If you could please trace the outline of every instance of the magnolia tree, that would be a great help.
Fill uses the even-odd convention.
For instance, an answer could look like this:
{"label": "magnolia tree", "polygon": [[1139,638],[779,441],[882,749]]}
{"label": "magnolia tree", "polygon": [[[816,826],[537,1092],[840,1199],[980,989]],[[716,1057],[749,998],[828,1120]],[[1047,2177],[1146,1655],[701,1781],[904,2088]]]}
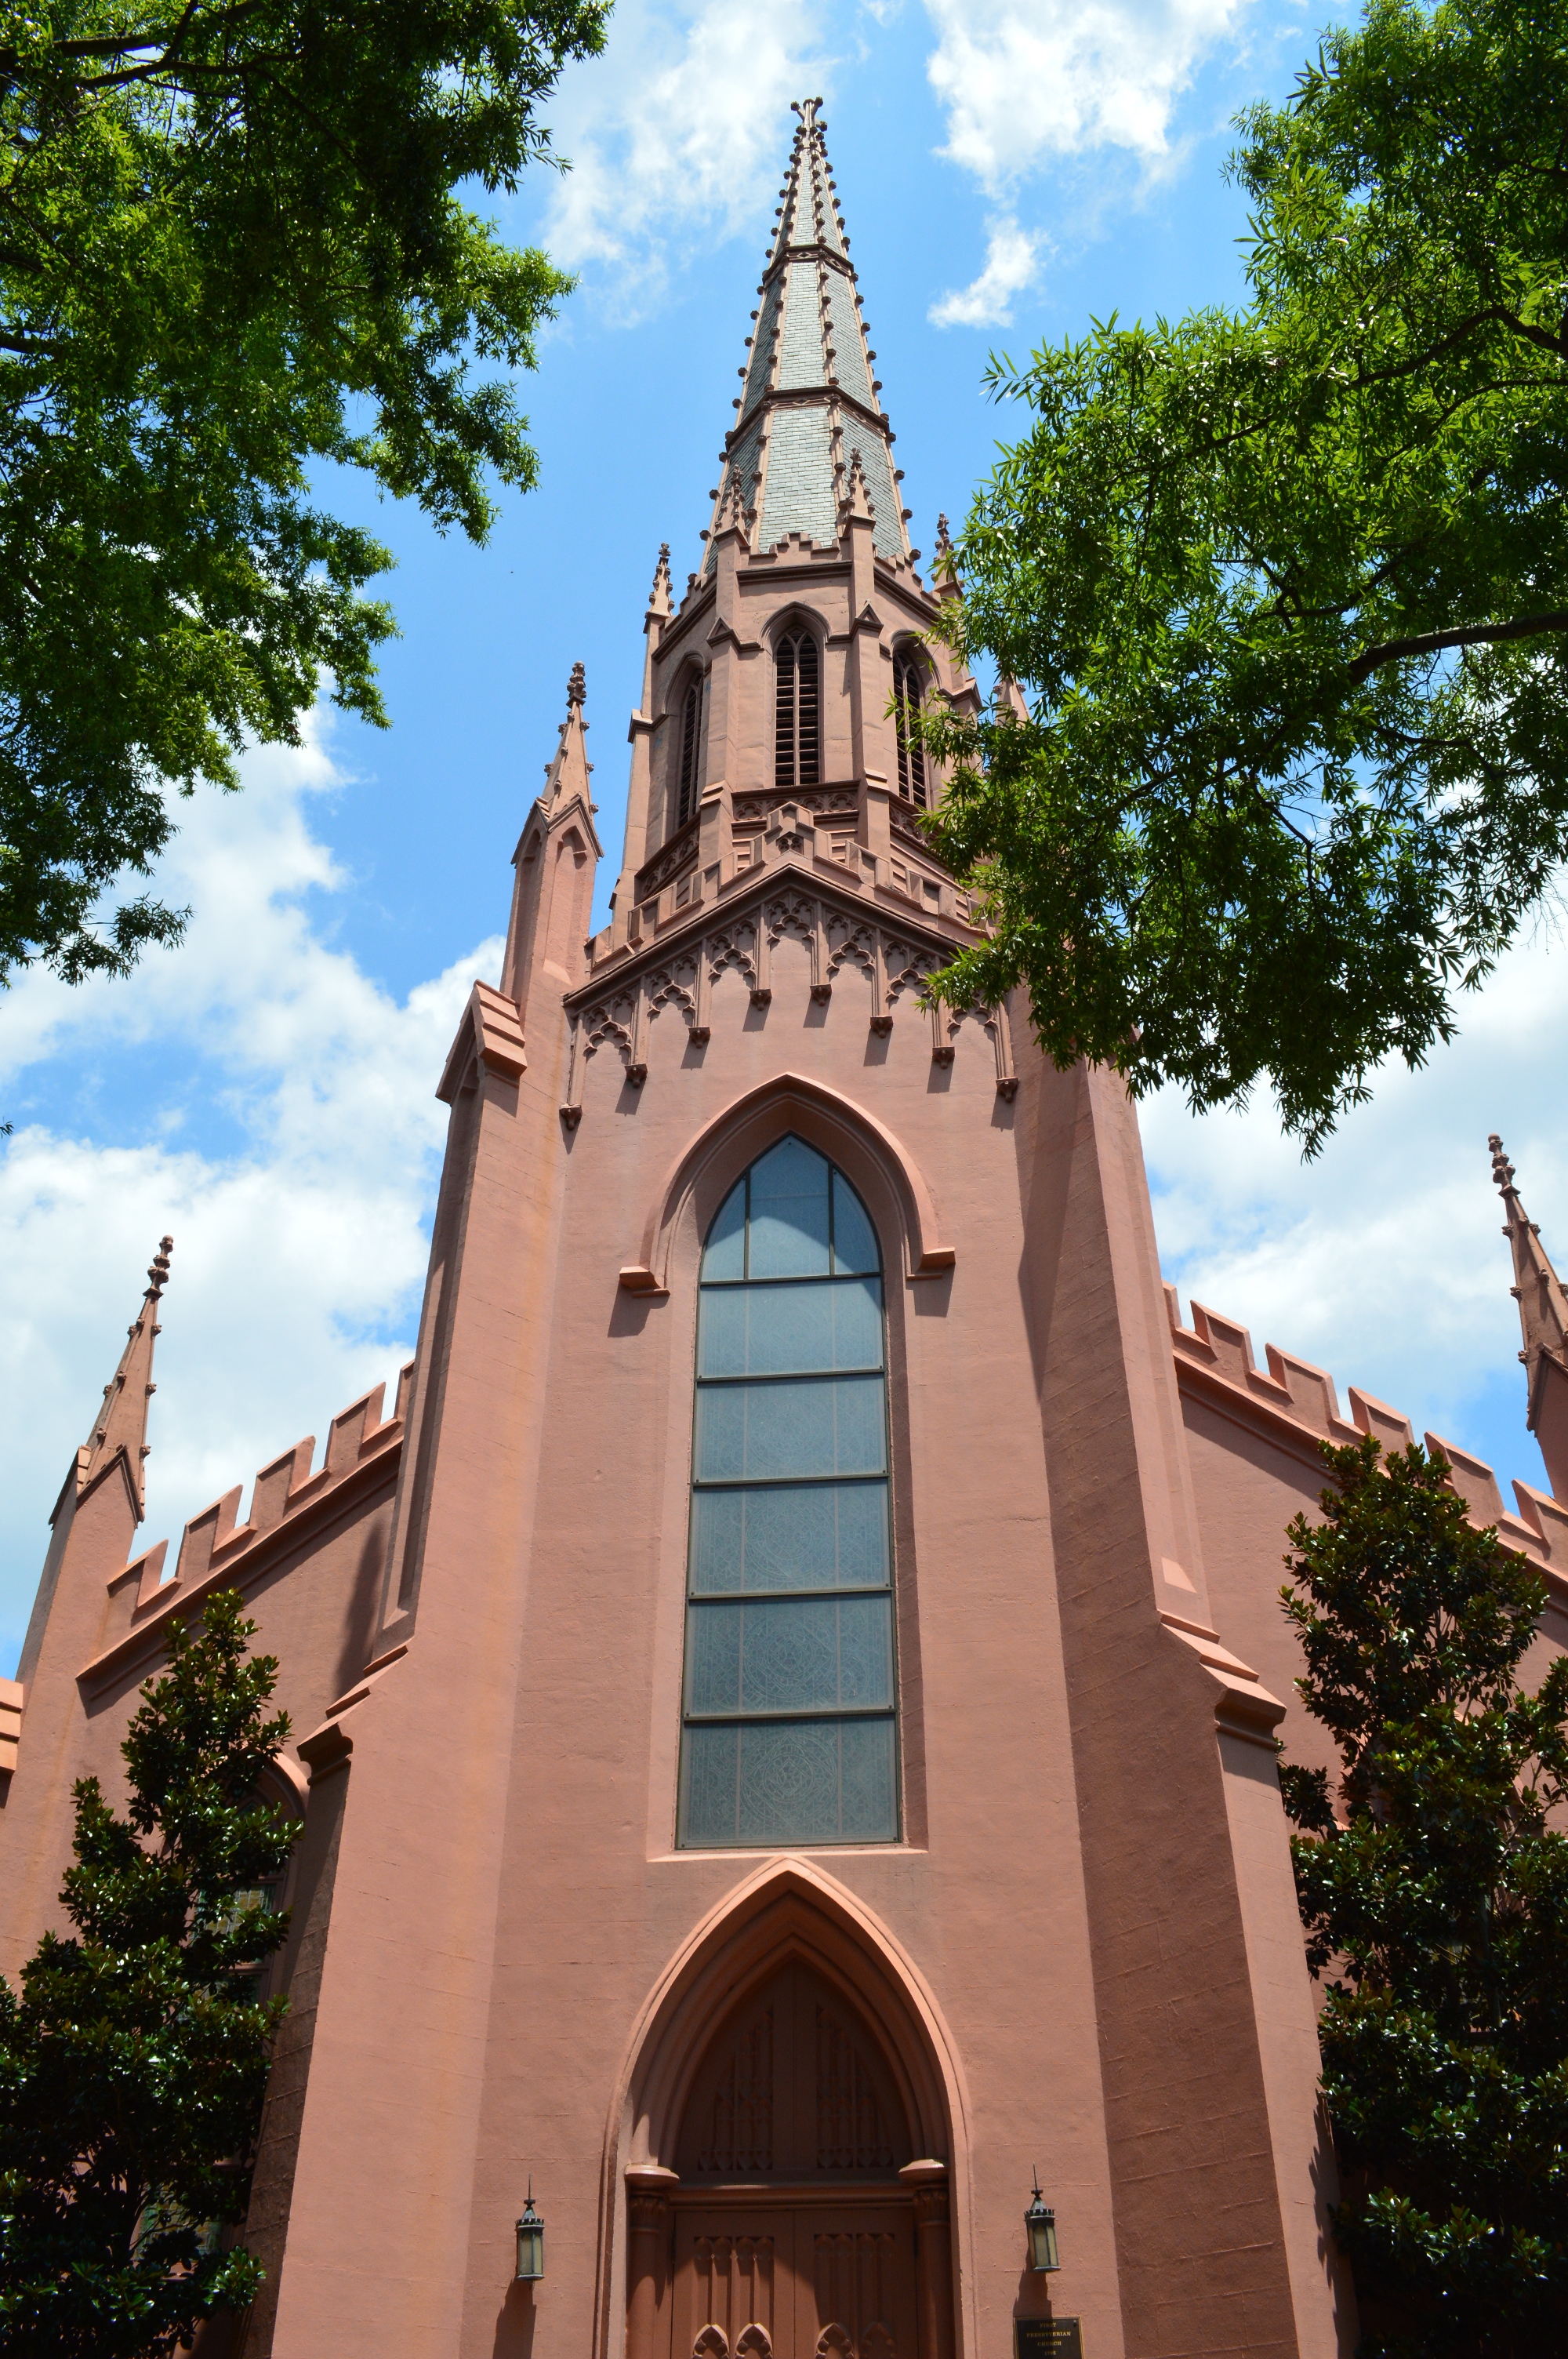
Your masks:
{"label": "magnolia tree", "polygon": [[1281,1772],[1310,1967],[1328,1984],[1321,2021],[1324,2080],[1344,2181],[1335,2235],[1353,2264],[1369,2359],[1539,2359],[1568,2347],[1568,1657],[1559,1658],[1531,1693],[1519,1678],[1548,1593],[1539,1571],[1471,1524],[1441,1455],[1416,1447],[1384,1457],[1370,1436],[1358,1445],[1324,1451],[1332,1473],[1316,1524],[1300,1516],[1290,1527],[1292,1583],[1281,1593],[1306,1657],[1300,1694],[1338,1747],[1339,1774],[1288,1765]]}
{"label": "magnolia tree", "polygon": [[286,1940],[287,1918],[268,1906],[299,1826],[257,1799],[256,1781],[289,1734],[287,1715],[265,1716],[278,1665],[246,1652],[256,1625],[243,1619],[235,1592],[210,1599],[200,1630],[170,1625],[168,1673],[146,1686],[123,1747],[129,1788],[124,1817],[112,1810],[94,1777],[77,1783],[74,1857],[60,1895],[72,1933],[45,1935],[21,1972],[19,1994],[0,1979],[0,2350],[10,2359],[150,2359],[188,2340],[198,2321],[253,2299],[261,2267],[226,2232],[243,2220],[272,2038],[286,2001],[257,2001],[254,1971]]}

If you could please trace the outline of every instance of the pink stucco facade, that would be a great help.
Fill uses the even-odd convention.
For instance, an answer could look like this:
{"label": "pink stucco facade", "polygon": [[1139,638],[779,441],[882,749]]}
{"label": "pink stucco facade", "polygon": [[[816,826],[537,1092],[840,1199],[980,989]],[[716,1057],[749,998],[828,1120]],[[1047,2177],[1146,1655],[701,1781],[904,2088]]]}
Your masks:
{"label": "pink stucco facade", "polygon": [[[277,1792],[305,1818],[277,1984],[288,1989],[247,2231],[269,2274],[257,2309],[203,2347],[283,2359],[1010,2359],[1019,2320],[1076,2321],[1088,2359],[1335,2359],[1354,2345],[1354,2309],[1325,2227],[1334,2187],[1273,1742],[1313,1758],[1277,1597],[1284,1523],[1318,1491],[1317,1439],[1400,1429],[1395,1414],[1276,1352],[1260,1372],[1243,1332],[1163,1290],[1134,1114],[1114,1077],[1042,1060],[1022,1006],[933,1017],[921,981],[973,934],[968,900],[924,846],[914,756],[891,714],[895,669],[913,659],[925,693],[973,707],[974,683],[919,641],[954,581],[915,570],[816,111],[806,107],[704,562],[677,604],[660,560],[612,923],[588,938],[598,858],[580,676],[518,850],[504,972],[472,993],[440,1085],[452,1117],[417,1349],[389,1416],[378,1393],[335,1419],[319,1470],[307,1441],[191,1520],[170,1578],[160,1549],[133,1560],[158,1275],[102,1420],[69,1474],[18,1686],[0,1690],[0,1969],[12,1975],[54,1909],[76,1775],[117,1779],[117,1744],[171,1618],[219,1583],[242,1589],[296,1726]],[[698,1261],[714,1214],[757,1157],[793,1135],[847,1176],[874,1223],[884,1270],[901,1767],[896,1841],[685,1848],[677,1823]],[[806,632],[819,669],[816,757],[780,783],[779,645]],[[1568,1639],[1568,1506],[1526,1492],[1506,1530],[1552,1577],[1546,1646]],[[1057,2218],[1060,2271],[1028,2270],[1022,2218],[1034,2169]],[[547,2234],[544,2280],[514,2280],[514,2224],[530,2180]],[[1489,1470],[1452,1453],[1478,1517],[1501,1514]],[[837,2147],[820,2128],[840,2094],[861,2127]],[[721,2146],[745,2082],[751,2147]]]}

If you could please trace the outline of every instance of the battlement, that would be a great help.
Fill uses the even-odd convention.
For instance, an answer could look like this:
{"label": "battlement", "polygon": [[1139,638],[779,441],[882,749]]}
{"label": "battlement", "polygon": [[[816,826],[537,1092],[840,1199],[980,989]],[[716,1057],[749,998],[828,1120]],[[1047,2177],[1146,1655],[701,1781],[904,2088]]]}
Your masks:
{"label": "battlement", "polygon": [[137,1656],[155,1651],[173,1614],[188,1612],[218,1586],[244,1588],[311,1530],[351,1503],[370,1483],[390,1483],[395,1476],[414,1372],[412,1361],[401,1368],[393,1415],[384,1419],[384,1385],[372,1388],[331,1419],[321,1465],[312,1471],[317,1437],[308,1435],[259,1469],[253,1481],[248,1515],[237,1520],[243,1485],[236,1485],[200,1510],[184,1525],[173,1579],[163,1578],[168,1542],[161,1539],[110,1578],[108,1594],[129,1609],[124,1625],[115,1638],[77,1673],[84,1693],[92,1694]]}
{"label": "battlement", "polygon": [[[1164,1289],[1178,1379],[1247,1423],[1261,1423],[1281,1437],[1346,1445],[1371,1432],[1388,1451],[1408,1448],[1415,1438],[1411,1422],[1401,1413],[1356,1386],[1348,1387],[1349,1420],[1341,1415],[1335,1381],[1328,1372],[1270,1343],[1265,1346],[1267,1373],[1256,1366],[1249,1330],[1194,1299],[1191,1327],[1182,1325],[1177,1288],[1167,1281]],[[1568,1610],[1568,1505],[1516,1479],[1512,1485],[1519,1514],[1506,1510],[1497,1473],[1489,1464],[1430,1430],[1422,1436],[1428,1449],[1441,1451],[1452,1468],[1451,1479],[1477,1527],[1495,1524],[1505,1545],[1529,1556],[1549,1577],[1554,1603]]]}

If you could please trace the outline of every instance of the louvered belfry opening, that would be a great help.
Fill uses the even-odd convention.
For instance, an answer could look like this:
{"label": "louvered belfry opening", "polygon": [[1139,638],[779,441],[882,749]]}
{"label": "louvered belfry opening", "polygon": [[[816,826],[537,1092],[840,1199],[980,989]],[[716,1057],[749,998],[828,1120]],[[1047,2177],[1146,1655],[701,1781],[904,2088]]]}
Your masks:
{"label": "louvered belfry opening", "polygon": [[819,658],[816,639],[808,630],[803,629],[782,637],[776,648],[775,784],[780,787],[814,786],[819,781],[820,705]]}
{"label": "louvered belfry opening", "polygon": [[914,725],[922,701],[922,681],[917,661],[907,653],[895,654],[893,668],[893,695],[896,728],[898,788],[901,797],[923,810],[928,806],[925,756]]}
{"label": "louvered belfry opening", "polygon": [[698,791],[703,674],[694,673],[687,685],[683,701],[681,749],[676,826],[684,826],[696,811]]}

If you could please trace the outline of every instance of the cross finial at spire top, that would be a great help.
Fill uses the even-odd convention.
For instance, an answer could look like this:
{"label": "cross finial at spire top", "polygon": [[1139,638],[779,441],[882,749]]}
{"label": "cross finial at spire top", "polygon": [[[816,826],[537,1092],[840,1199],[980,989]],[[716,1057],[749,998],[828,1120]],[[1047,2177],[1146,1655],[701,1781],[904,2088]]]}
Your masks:
{"label": "cross finial at spire top", "polygon": [[147,1271],[149,1285],[146,1290],[147,1295],[155,1299],[160,1297],[162,1289],[169,1276],[169,1258],[174,1242],[171,1235],[166,1234],[160,1239],[157,1252]]}
{"label": "cross finial at spire top", "polygon": [[580,708],[586,701],[586,684],[584,664],[579,660],[574,664],[569,679],[568,691],[568,708]]}
{"label": "cross finial at spire top", "polygon": [[824,102],[819,95],[801,101],[791,102],[792,110],[801,115],[803,130],[809,131],[814,128],[825,128],[824,125],[818,121],[816,112]]}

